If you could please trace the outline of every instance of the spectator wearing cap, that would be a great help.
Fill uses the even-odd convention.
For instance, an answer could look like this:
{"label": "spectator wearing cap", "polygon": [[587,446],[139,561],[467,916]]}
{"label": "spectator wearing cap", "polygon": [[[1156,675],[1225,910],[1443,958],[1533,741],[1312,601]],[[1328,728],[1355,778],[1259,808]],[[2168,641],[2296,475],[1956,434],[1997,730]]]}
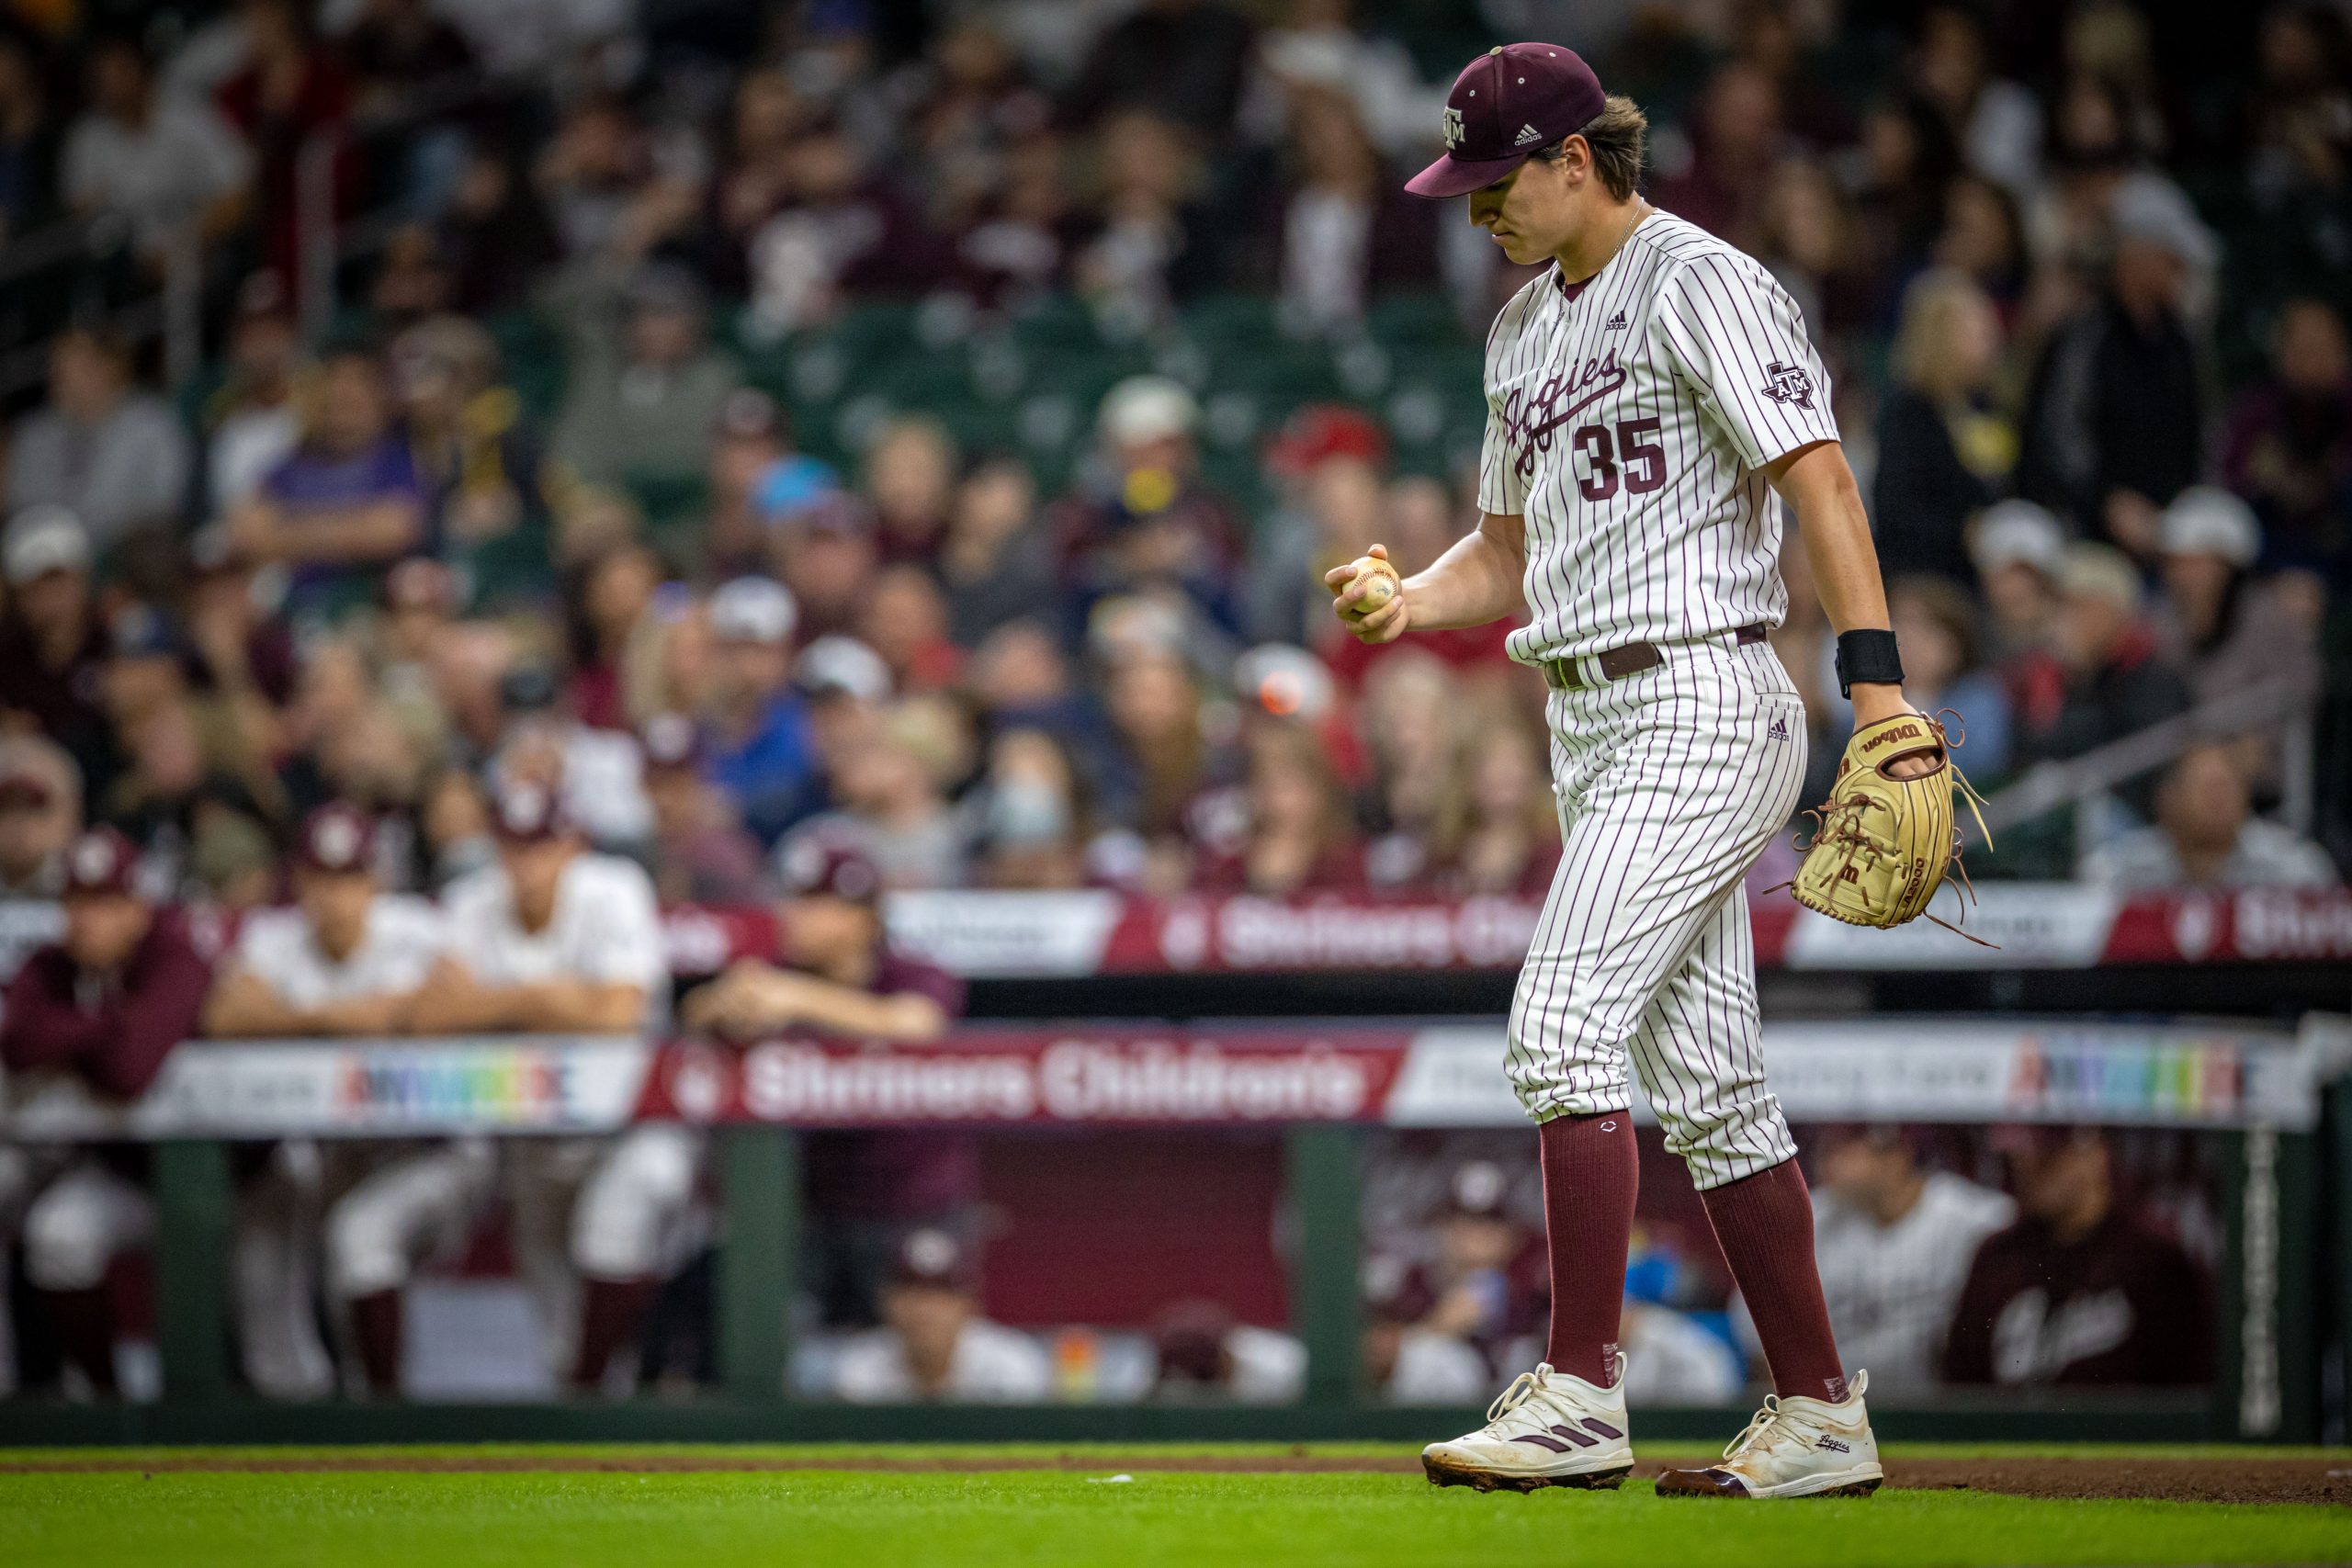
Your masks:
{"label": "spectator wearing cap", "polygon": [[1164,377],[1145,374],[1121,381],[1105,395],[1099,416],[1101,462],[1083,489],[1057,505],[1055,526],[1063,578],[1076,589],[1081,615],[1097,598],[1149,591],[1182,596],[1208,622],[1229,632],[1240,624],[1234,572],[1241,553],[1239,528],[1227,502],[1199,482],[1195,434],[1201,413],[1197,402],[1182,384]]}
{"label": "spectator wearing cap", "polygon": [[1990,393],[2003,342],[1995,305],[1973,280],[1956,270],[1938,269],[1920,275],[1905,291],[1903,317],[1894,354],[1896,386],[1890,389],[1877,420],[1880,451],[1871,513],[1883,569],[1889,573],[1932,573],[1963,584],[1971,577],[1965,544],[1967,524],[2004,491],[2017,459],[2017,432],[1991,408]]}
{"label": "spectator wearing cap", "polygon": [[123,764],[104,699],[104,674],[108,653],[107,637],[91,594],[92,551],[89,537],[78,518],[62,507],[40,506],[16,513],[0,537],[0,571],[8,587],[7,604],[0,615],[0,708],[56,741],[72,755],[81,772],[85,804],[101,796]]}
{"label": "spectator wearing cap", "polygon": [[345,348],[324,357],[310,396],[301,444],[228,519],[238,550],[257,564],[289,568],[288,610],[329,615],[370,597],[383,570],[404,555],[433,547],[427,489],[406,438],[394,426],[391,396],[381,360],[365,349]]}
{"label": "spectator wearing cap", "polygon": [[588,482],[619,486],[674,486],[698,479],[707,470],[711,443],[727,399],[741,382],[741,370],[731,356],[707,342],[704,290],[691,273],[664,263],[648,265],[617,297],[596,288],[584,288],[564,313],[574,337],[567,396],[556,423],[552,452],[571,472]]}
{"label": "spectator wearing cap", "polygon": [[[809,829],[786,839],[777,853],[779,950],[771,960],[744,959],[686,1000],[681,1011],[687,1025],[743,1043],[786,1032],[917,1044],[942,1040],[964,1008],[962,982],[891,944],[882,913],[883,872],[857,840],[840,832]],[[811,1134],[806,1141],[808,1184],[820,1268],[813,1285],[828,1322],[872,1322],[876,1266],[910,1225],[959,1225],[978,1194],[978,1146],[970,1136],[928,1131]]]}
{"label": "spectator wearing cap", "polygon": [[[57,1074],[107,1100],[134,1101],[150,1087],[173,1048],[197,1032],[209,980],[209,967],[175,916],[157,909],[137,887],[138,852],[120,833],[101,827],[81,834],[65,851],[64,937],[32,953],[6,989],[0,1061],[18,1079],[20,1092],[40,1093],[34,1077]],[[103,1145],[82,1152],[33,1198],[22,1231],[27,1279],[44,1302],[67,1360],[95,1393],[111,1395],[117,1387],[113,1358],[115,1322],[105,1281],[116,1258],[148,1242],[154,1233],[155,1211],[142,1153]]]}
{"label": "spectator wearing cap", "polygon": [[[54,900],[65,886],[64,850],[82,830],[80,774],[71,756],[44,736],[0,736],[0,900]],[[10,952],[7,959],[20,959],[22,952]]]}
{"label": "spectator wearing cap", "polygon": [[2162,650],[2186,669],[2194,696],[2200,702],[2239,694],[2280,679],[2299,682],[2315,691],[2319,683],[2318,631],[2303,596],[2281,591],[2277,581],[2255,575],[2262,550],[2262,531],[2252,509],[2237,496],[2218,487],[2194,486],[2181,492],[2163,514],[2158,538],[2163,601],[2155,624]]}
{"label": "spectator wearing cap", "polygon": [[1810,1153],[1819,1181],[1814,1198],[1816,1259],[1833,1326],[1858,1362],[1867,1353],[1873,1384],[1919,1394],[1934,1387],[1944,1337],[1974,1251],[1983,1239],[2013,1223],[2017,1205],[2006,1196],[1937,1167],[1926,1157],[1925,1139],[1916,1128],[1851,1125],[1825,1128]]}
{"label": "spectator wearing cap", "polygon": [[764,902],[771,895],[764,859],[758,842],[736,820],[728,804],[706,777],[700,731],[689,716],[668,711],[651,716],[637,732],[644,758],[644,781],[654,820],[650,863],[658,895],[664,904],[738,904]]}
{"label": "spectator wearing cap", "polygon": [[[310,813],[297,839],[291,907],[257,909],[246,917],[221,964],[203,1017],[206,1033],[225,1038],[393,1036],[408,1032],[418,995],[447,945],[440,909],[424,899],[382,889],[376,824],[366,811],[334,801]],[[313,1239],[293,1181],[274,1168],[250,1185],[240,1204],[232,1277],[245,1370],[257,1390],[272,1397],[321,1397],[334,1388],[332,1367],[311,1320]],[[393,1183],[486,1177],[486,1153],[444,1145],[431,1153],[407,1146],[351,1145],[332,1156],[338,1195],[323,1225],[331,1302],[350,1318],[363,1373],[372,1390],[392,1393],[385,1330],[386,1304],[372,1298],[405,1268],[393,1261],[429,1238],[400,1235],[383,1190]],[[392,1183],[369,1179],[396,1164],[401,1168]]]}
{"label": "spectator wearing cap", "polygon": [[767,566],[772,532],[838,489],[838,476],[831,466],[794,450],[786,415],[771,396],[753,388],[739,388],[722,402],[709,461],[708,521],[696,542],[702,569],[734,575]]}
{"label": "spectator wearing cap", "polygon": [[[589,850],[551,792],[529,784],[509,784],[491,802],[496,863],[458,881],[443,896],[451,942],[417,1001],[411,1023],[419,1033],[650,1033],[666,1020],[668,973],[653,885],[636,863]],[[648,1124],[611,1139],[556,1140],[516,1161],[517,1228],[525,1276],[537,1289],[554,1363],[582,1390],[600,1387],[615,1356],[632,1342],[668,1267],[698,1178],[700,1140],[684,1127]],[[431,1193],[412,1220],[431,1229],[458,1221],[450,1207],[463,1193]],[[578,1280],[576,1318],[568,1305]]]}
{"label": "spectator wearing cap", "polygon": [[985,1317],[965,1247],[945,1230],[926,1228],[910,1232],[893,1251],[880,1295],[882,1324],[842,1342],[832,1360],[828,1393],[860,1404],[910,1403],[1028,1404],[1044,1402],[1052,1391],[1052,1366],[1045,1348],[1030,1337]]}
{"label": "spectator wearing cap", "polygon": [[2065,554],[2067,536],[2064,525],[2051,512],[2029,501],[2004,501],[1980,513],[1968,531],[1968,550],[1976,585],[1985,607],[1992,661],[1998,663],[2037,650],[2045,640],[2055,606],[2055,581]]}
{"label": "spectator wearing cap", "polygon": [[503,381],[497,344],[479,323],[458,315],[437,315],[409,327],[393,342],[389,358],[414,464],[433,514],[433,533],[476,558],[478,573],[497,580],[481,592],[486,598],[510,589],[519,596],[543,585],[522,581],[531,564],[508,557],[543,556],[544,545],[530,529],[545,526],[562,484],[547,458],[544,440],[526,414],[519,394]]}
{"label": "spectator wearing cap", "polygon": [[1505,1348],[1522,1335],[1542,1331],[1548,1289],[1540,1261],[1533,1254],[1534,1234],[1511,1207],[1510,1173],[1490,1160],[1472,1159],[1457,1167],[1447,1179],[1446,1196],[1432,1219],[1431,1254],[1427,1262],[1409,1270],[1399,1293],[1397,1312],[1423,1332],[1472,1346],[1493,1372]]}
{"label": "spectator wearing cap", "polygon": [[213,517],[223,517],[252,496],[274,468],[293,453],[301,439],[301,419],[297,404],[297,380],[305,358],[304,344],[284,286],[273,273],[252,274],[238,292],[236,313],[229,328],[222,385],[204,404],[198,421],[203,437],[204,491]]}
{"label": "spectator wearing cap", "polygon": [[995,628],[1055,604],[1058,590],[1048,543],[1040,525],[1035,481],[1027,466],[1014,457],[983,459],[957,486],[937,563],[949,610],[949,634],[958,648],[974,650]]}
{"label": "spectator wearing cap", "polygon": [[803,635],[816,637],[854,632],[877,570],[879,550],[872,512],[863,500],[846,491],[831,491],[792,509],[776,523],[768,539],[775,576],[790,590],[798,612],[797,626]]}
{"label": "spectator wearing cap", "polygon": [[642,754],[633,733],[583,724],[564,709],[557,673],[540,663],[525,663],[509,670],[501,683],[501,702],[506,716],[501,747],[491,761],[493,788],[508,784],[533,785],[555,794],[565,818],[596,847],[616,853],[643,854],[653,834],[652,810],[644,787]]}
{"label": "spectator wearing cap", "polygon": [[2283,305],[2272,334],[2269,374],[2242,394],[2230,416],[2222,466],[2230,487],[2254,505],[2267,534],[2271,565],[2312,573],[2340,592],[2352,586],[2352,355],[2340,313],[2324,300],[2305,297]]}
{"label": "spectator wearing cap", "polygon": [[2150,175],[2128,178],[2112,201],[2113,252],[2100,299],[2058,330],[2045,348],[2033,375],[2024,422],[2018,488],[2027,497],[2070,516],[2079,529],[2143,558],[2153,555],[2160,510],[2195,479],[2204,446],[2199,360],[2186,323],[2185,302],[2191,276],[2212,266],[2214,241],[2177,189]]}
{"label": "spectator wearing cap", "polygon": [[[2064,681],[2054,705],[2020,712],[2017,745],[2020,761],[2073,758],[2176,716],[2189,706],[2189,689],[2178,668],[2165,658],[2143,613],[2141,577],[2128,557],[2111,546],[2084,543],[2068,547],[2056,578],[2060,599],[2052,650]],[[2136,807],[2144,808],[2149,794],[2143,786],[2125,791]]]}
{"label": "spectator wearing cap", "polygon": [[2288,828],[2254,816],[2247,770],[2233,747],[2208,743],[2187,750],[2166,773],[2154,796],[2154,823],[2102,844],[2085,858],[2080,873],[2086,881],[2124,893],[2278,887],[2325,888],[2340,885],[2338,870],[2323,848]]}
{"label": "spectator wearing cap", "polygon": [[192,462],[189,443],[166,402],[136,388],[127,347],[97,329],[70,328],[50,346],[50,399],[17,424],[9,446],[6,497],[11,510],[44,505],[67,508],[80,520],[99,551],[112,553],[137,535],[163,533],[176,522],[187,492]]}
{"label": "spectator wearing cap", "polygon": [[707,614],[714,655],[713,709],[708,721],[709,776],[735,806],[746,826],[763,841],[772,841],[794,818],[815,766],[805,706],[790,683],[797,606],[788,590],[766,578],[744,577],[723,585],[711,597]]}

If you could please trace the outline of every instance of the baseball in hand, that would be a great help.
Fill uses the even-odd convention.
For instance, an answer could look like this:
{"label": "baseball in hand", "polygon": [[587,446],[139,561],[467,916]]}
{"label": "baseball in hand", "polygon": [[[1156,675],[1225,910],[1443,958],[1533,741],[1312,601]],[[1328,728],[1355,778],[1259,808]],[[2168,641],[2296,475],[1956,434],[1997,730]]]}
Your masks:
{"label": "baseball in hand", "polygon": [[1353,608],[1357,618],[1368,615],[1385,606],[1394,597],[1399,586],[1398,573],[1391,563],[1376,557],[1363,556],[1353,562],[1355,575],[1351,581],[1362,584],[1360,595]]}

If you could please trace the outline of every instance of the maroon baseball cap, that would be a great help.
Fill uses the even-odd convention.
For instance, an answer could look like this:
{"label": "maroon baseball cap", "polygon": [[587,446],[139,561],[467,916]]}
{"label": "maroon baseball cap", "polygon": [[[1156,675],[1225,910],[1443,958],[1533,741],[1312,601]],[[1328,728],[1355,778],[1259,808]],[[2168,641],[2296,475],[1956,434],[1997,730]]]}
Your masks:
{"label": "maroon baseball cap", "polygon": [[297,851],[299,863],[307,869],[336,874],[368,874],[374,866],[375,833],[373,820],[364,812],[348,803],[333,802],[315,808],[305,819]]}
{"label": "maroon baseball cap", "polygon": [[879,869],[860,845],[838,832],[810,831],[786,839],[775,856],[780,879],[787,897],[831,897],[859,904],[874,904],[883,890]]}
{"label": "maroon baseball cap", "polygon": [[1575,51],[1553,43],[1521,42],[1495,48],[1463,69],[1450,93],[1443,118],[1447,152],[1406,184],[1409,193],[1434,200],[1463,196],[1503,179],[1536,151],[1582,129],[1602,111],[1606,96],[1595,73]]}
{"label": "maroon baseball cap", "polygon": [[112,828],[100,826],[83,832],[68,848],[65,858],[65,896],[135,895],[135,878],[139,859],[138,851],[124,835]]}
{"label": "maroon baseball cap", "polygon": [[492,812],[496,837],[509,844],[545,842],[566,835],[571,828],[555,793],[534,784],[507,784],[498,790]]}

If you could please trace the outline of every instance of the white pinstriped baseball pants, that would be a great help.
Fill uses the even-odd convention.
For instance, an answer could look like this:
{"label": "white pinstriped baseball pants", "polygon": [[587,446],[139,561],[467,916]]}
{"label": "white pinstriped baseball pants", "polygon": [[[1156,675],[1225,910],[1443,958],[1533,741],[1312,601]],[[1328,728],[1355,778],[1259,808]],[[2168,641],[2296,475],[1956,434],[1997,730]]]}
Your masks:
{"label": "white pinstriped baseball pants", "polygon": [[1509,1025],[1508,1073],[1523,1105],[1534,1120],[1627,1110],[1634,1077],[1701,1190],[1772,1168],[1796,1152],[1776,1099],[1765,1087],[1752,938],[1742,878],[1797,804],[1807,750],[1803,702],[1769,644],[1736,645],[1731,636],[1663,646],[1666,663],[1616,682],[1551,694],[1547,709],[1565,851],[1515,993]]}

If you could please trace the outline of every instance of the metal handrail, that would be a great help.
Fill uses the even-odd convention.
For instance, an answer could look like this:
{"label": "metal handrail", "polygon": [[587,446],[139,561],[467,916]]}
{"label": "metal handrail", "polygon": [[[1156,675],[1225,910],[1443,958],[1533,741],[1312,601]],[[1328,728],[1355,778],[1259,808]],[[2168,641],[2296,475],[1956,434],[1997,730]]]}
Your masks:
{"label": "metal handrail", "polygon": [[2278,729],[2286,753],[2280,816],[2289,827],[2306,832],[2312,816],[2312,726],[2319,692],[2309,679],[2287,676],[2208,701],[2186,712],[2068,760],[2038,763],[2009,785],[1988,797],[1982,808],[1985,827],[1995,834],[2064,807],[2078,807],[2174,761],[2194,746],[2217,738],[2260,730]]}

